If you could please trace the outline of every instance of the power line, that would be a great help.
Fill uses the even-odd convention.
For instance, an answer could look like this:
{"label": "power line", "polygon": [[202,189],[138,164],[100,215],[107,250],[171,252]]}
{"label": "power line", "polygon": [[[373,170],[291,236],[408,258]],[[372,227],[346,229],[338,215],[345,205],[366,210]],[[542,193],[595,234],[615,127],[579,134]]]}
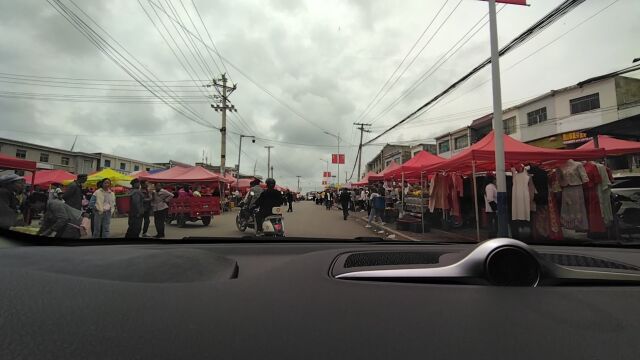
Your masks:
{"label": "power line", "polygon": [[[229,79],[232,83],[233,81],[222,57],[219,52],[211,35],[198,9],[194,1],[195,0],[191,0],[193,6],[199,18],[212,45],[215,52],[218,56],[220,60],[221,64],[224,69],[225,73],[229,76]],[[205,47],[209,53],[212,60],[218,69],[219,72],[221,72],[212,56],[211,52],[209,47],[205,45]],[[198,34],[198,39],[201,39],[199,32]]]}
{"label": "power line", "polygon": [[[577,6],[581,4],[585,0],[567,0],[554,9],[507,44],[499,52],[499,56],[503,56],[527,41],[552,24],[561,17],[572,10]],[[448,87],[443,91],[402,119],[372,139],[367,142],[367,144],[376,140],[408,121],[421,111],[436,103],[443,97],[463,83],[490,63],[490,58],[487,59],[474,68],[468,73]]]}
{"label": "power line", "polygon": [[374,102],[389,83],[394,76],[402,66],[408,57],[422,39],[440,13],[444,8],[449,1],[450,0],[446,0],[439,9],[425,28],[420,35],[413,44],[402,60],[380,88],[375,95],[363,110],[358,117],[357,120],[358,121],[368,114],[371,109]]}

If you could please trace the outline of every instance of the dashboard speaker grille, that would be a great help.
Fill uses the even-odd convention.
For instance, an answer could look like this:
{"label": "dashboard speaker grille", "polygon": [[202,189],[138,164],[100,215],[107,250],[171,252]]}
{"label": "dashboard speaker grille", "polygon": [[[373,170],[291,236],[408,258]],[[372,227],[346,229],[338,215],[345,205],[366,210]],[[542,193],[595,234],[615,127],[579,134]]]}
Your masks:
{"label": "dashboard speaker grille", "polygon": [[363,267],[394,265],[430,264],[437,264],[442,253],[438,252],[365,252],[363,253],[357,253],[349,255],[344,262],[344,268]]}
{"label": "dashboard speaker grille", "polygon": [[586,256],[569,254],[545,253],[540,253],[544,258],[558,265],[576,267],[599,268],[640,271],[640,268],[633,266],[603,259]]}

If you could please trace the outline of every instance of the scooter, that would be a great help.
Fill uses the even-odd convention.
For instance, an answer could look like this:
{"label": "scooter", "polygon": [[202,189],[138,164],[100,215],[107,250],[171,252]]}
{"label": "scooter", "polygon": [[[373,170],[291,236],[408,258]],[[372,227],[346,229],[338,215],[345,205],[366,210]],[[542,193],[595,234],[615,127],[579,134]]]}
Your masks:
{"label": "scooter", "polygon": [[[285,236],[283,220],[283,211],[281,207],[272,207],[272,215],[266,217],[263,221],[263,236],[274,236],[283,237]],[[247,210],[245,204],[241,204],[241,209],[236,218],[236,226],[239,231],[244,232],[247,228],[256,229],[256,214],[260,211],[257,209],[253,209],[250,214],[246,214]]]}

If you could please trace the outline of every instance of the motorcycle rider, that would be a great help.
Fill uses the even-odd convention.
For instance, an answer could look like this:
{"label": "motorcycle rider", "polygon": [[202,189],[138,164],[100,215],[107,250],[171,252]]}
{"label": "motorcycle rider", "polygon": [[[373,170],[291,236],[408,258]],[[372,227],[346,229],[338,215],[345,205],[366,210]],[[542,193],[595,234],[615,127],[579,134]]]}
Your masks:
{"label": "motorcycle rider", "polygon": [[255,203],[263,191],[260,185],[261,181],[259,179],[255,179],[250,182],[250,186],[251,186],[244,199],[243,200],[243,204],[246,205],[242,207],[243,215],[244,220],[249,219],[252,212],[255,207]]}
{"label": "motorcycle rider", "polygon": [[280,206],[283,204],[283,200],[282,193],[275,189],[276,181],[272,178],[268,178],[265,182],[267,186],[266,190],[262,192],[254,204],[260,209],[256,217],[256,226],[257,228],[256,235],[261,235],[263,231],[263,220],[268,216],[272,215],[272,208]]}

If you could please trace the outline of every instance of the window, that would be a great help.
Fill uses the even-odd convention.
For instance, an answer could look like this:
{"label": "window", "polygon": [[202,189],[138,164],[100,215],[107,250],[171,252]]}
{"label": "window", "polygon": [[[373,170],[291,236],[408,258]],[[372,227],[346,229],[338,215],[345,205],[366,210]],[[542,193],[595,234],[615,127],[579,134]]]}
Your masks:
{"label": "window", "polygon": [[138,165],[134,165],[134,171],[139,171],[140,170],[140,166]]}
{"label": "window", "polygon": [[108,159],[104,159],[104,167],[111,167],[111,161]]}
{"label": "window", "polygon": [[47,153],[40,153],[40,156],[39,161],[42,162],[49,162],[49,154]]}
{"label": "window", "polygon": [[530,126],[538,124],[546,121],[547,119],[547,112],[546,107],[544,107],[527,113],[528,126]]}
{"label": "window", "polygon": [[16,158],[18,158],[25,159],[26,157],[27,151],[22,149],[17,149],[16,152]]}
{"label": "window", "polygon": [[146,169],[146,171],[150,171],[151,170],[148,166]]}
{"label": "window", "polygon": [[120,170],[126,170],[126,164],[123,162],[121,162],[120,165]]}
{"label": "window", "polygon": [[570,100],[570,110],[571,114],[575,114],[584,112],[600,108],[599,93],[596,93],[585,96],[573,99]]}
{"label": "window", "polygon": [[450,145],[449,140],[448,140],[438,143],[438,152],[439,154],[447,152],[450,150]]}
{"label": "window", "polygon": [[62,157],[61,160],[61,165],[68,166],[70,162],[70,161],[69,157]]}
{"label": "window", "polygon": [[516,118],[514,115],[513,117],[503,120],[503,121],[504,134],[508,134],[506,135],[512,134],[516,132]]}
{"label": "window", "polygon": [[454,146],[455,150],[463,149],[469,145],[468,137],[465,135],[457,137],[454,140]]}

